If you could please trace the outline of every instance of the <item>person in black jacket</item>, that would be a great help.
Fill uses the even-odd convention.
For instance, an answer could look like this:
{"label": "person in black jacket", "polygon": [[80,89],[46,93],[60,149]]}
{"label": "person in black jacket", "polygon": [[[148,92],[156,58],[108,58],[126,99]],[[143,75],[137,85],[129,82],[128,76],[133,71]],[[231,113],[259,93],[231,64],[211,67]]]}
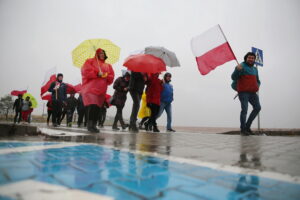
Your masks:
{"label": "person in black jacket", "polygon": [[124,130],[128,127],[127,126],[124,122],[122,112],[125,105],[126,99],[127,101],[128,85],[129,87],[130,73],[128,72],[127,71],[124,75],[116,79],[116,80],[114,83],[113,87],[115,90],[114,94],[112,98],[113,99],[111,103],[116,106],[117,110],[112,128],[114,130],[120,130],[117,125],[118,121],[119,121],[123,130]]}
{"label": "person in black jacket", "polygon": [[13,106],[13,110],[15,110],[14,124],[15,122],[16,124],[17,120],[18,118],[18,122],[19,124],[22,118],[22,113],[21,115],[23,103],[22,95],[20,94],[19,94],[17,99],[15,101]]}
{"label": "person in black jacket", "polygon": [[141,98],[145,85],[146,80],[147,82],[147,76],[142,73],[138,72],[132,72],[131,75],[129,83],[129,91],[132,98],[133,102],[132,110],[130,118],[130,123],[129,128],[130,132],[137,133],[138,131],[138,129],[136,125],[137,117],[140,105]]}
{"label": "person in black jacket", "polygon": [[67,86],[64,82],[63,84],[63,74],[59,73],[57,76],[57,80],[51,83],[50,87],[49,87],[48,91],[52,93],[52,104],[53,108],[52,119],[53,126],[56,127],[60,124],[60,119],[62,111],[62,107],[66,104],[67,95],[66,92]]}
{"label": "person in black jacket", "polygon": [[78,101],[75,97],[75,96],[74,92],[72,95],[71,93],[69,98],[67,98],[66,103],[67,104],[66,107],[67,122],[67,126],[70,127],[72,126],[73,116],[73,115],[78,103]]}

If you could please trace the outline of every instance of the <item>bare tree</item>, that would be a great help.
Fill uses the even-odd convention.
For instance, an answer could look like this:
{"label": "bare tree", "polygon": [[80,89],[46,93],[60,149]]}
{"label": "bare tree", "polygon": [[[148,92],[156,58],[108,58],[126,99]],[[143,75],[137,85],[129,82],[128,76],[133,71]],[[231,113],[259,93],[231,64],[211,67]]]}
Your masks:
{"label": "bare tree", "polygon": [[13,109],[13,103],[14,103],[11,95],[7,95],[3,97],[1,97],[0,102],[0,113],[5,115],[7,121],[8,117],[8,114],[11,113],[12,113]]}

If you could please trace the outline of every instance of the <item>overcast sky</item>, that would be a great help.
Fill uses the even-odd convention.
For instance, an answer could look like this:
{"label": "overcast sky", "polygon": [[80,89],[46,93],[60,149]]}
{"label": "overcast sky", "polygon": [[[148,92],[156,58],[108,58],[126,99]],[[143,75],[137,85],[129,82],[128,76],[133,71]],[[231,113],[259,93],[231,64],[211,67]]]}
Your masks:
{"label": "overcast sky", "polygon": [[[261,124],[263,128],[300,128],[300,77],[299,53],[300,49],[300,1],[294,0],[155,0],[0,0],[0,65],[1,69],[0,78],[0,96],[7,94],[12,90],[26,88],[39,100],[39,108],[35,109],[35,114],[42,114],[43,102],[39,97],[40,88],[47,70],[57,65],[58,72],[63,72],[65,82],[72,82],[80,77],[80,70],[72,65],[71,52],[78,44],[87,39],[96,38],[105,38],[109,39],[121,47],[121,57],[118,63],[113,65],[117,77],[121,74],[122,64],[125,58],[132,52],[150,45],[163,46],[175,52],[182,66],[178,68],[167,68],[173,75],[173,82],[175,97],[173,104],[173,125],[178,126],[232,127],[239,127],[239,121],[240,103],[238,99],[232,100],[236,93],[231,88],[231,75],[236,65],[235,61],[228,62],[205,76],[200,74],[190,47],[190,41],[192,37],[199,34],[217,24],[221,25],[236,56],[240,62],[246,52],[250,51],[252,46],[258,47],[264,51],[264,67],[258,69],[261,81],[260,98],[262,107],[261,116]],[[124,112],[124,117],[129,119],[132,102],[129,94],[128,99]],[[108,115],[115,115],[116,108],[109,108]],[[164,126],[166,119],[165,115],[157,121]],[[112,85],[108,93],[113,94]]]}

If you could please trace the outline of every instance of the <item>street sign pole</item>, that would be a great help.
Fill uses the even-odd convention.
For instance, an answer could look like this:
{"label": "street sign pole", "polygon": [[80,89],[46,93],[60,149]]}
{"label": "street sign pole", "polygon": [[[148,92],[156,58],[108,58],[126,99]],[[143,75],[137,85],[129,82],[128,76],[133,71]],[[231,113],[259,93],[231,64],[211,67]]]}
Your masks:
{"label": "street sign pole", "polygon": [[[260,49],[253,47],[252,48],[252,52],[255,53],[256,57],[255,66],[258,70],[258,65],[262,67],[263,65],[263,51]],[[258,129],[259,133],[261,130],[260,127],[261,129],[260,118],[260,113],[258,113]],[[257,93],[259,99],[259,90]]]}

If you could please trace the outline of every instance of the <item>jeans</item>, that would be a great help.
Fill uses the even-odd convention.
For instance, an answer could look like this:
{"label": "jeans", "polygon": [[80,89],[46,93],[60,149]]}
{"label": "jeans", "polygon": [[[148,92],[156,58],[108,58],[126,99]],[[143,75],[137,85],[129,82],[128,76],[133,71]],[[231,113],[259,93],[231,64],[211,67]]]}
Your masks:
{"label": "jeans", "polygon": [[158,113],[157,118],[159,118],[162,114],[164,110],[166,111],[167,115],[167,129],[171,129],[172,117],[172,107],[171,103],[161,102],[160,107],[160,109]]}
{"label": "jeans", "polygon": [[133,102],[132,110],[130,118],[130,125],[132,126],[136,126],[137,117],[140,105],[141,98],[141,94],[137,93],[139,92],[134,91],[130,91],[130,94],[132,98]]}
{"label": "jeans", "polygon": [[[243,131],[250,128],[253,121],[260,111],[261,110],[261,106],[260,104],[258,95],[255,93],[245,92],[241,92],[237,95],[239,95],[239,99],[241,103],[240,123],[241,132],[242,131]],[[248,120],[246,122],[248,107],[248,102],[252,105],[253,109],[249,116]]]}

